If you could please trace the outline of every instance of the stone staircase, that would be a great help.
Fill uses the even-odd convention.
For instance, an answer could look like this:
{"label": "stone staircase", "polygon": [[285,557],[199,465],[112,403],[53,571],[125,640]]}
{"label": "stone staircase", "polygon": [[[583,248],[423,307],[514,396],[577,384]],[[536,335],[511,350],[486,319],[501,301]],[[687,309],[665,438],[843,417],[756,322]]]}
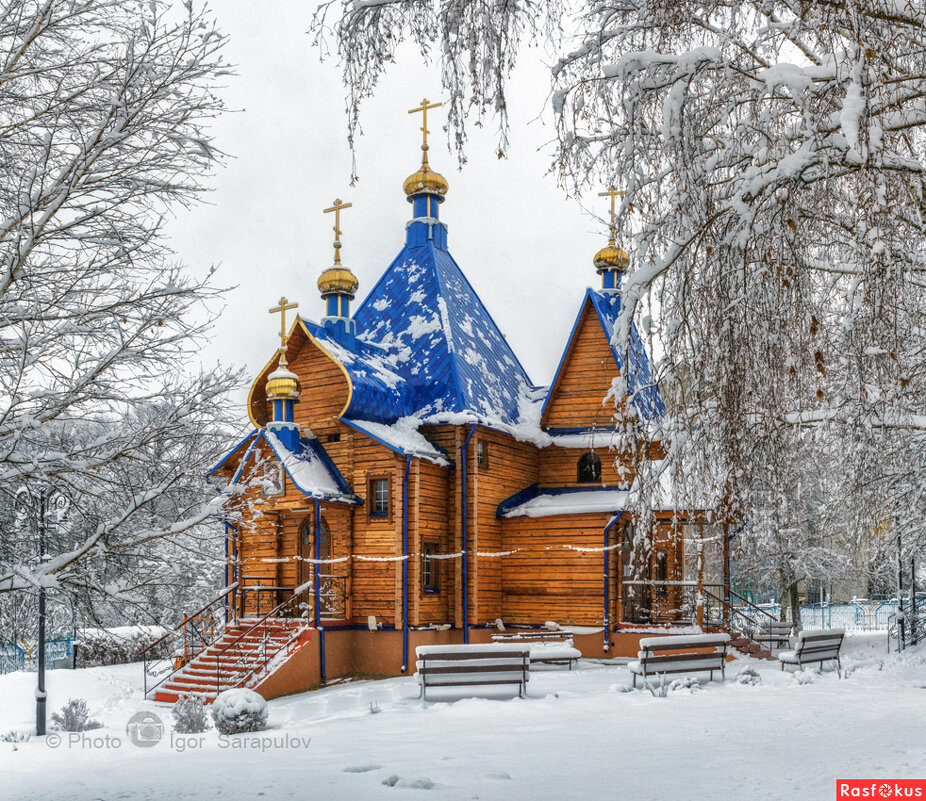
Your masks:
{"label": "stone staircase", "polygon": [[260,621],[243,619],[226,627],[221,637],[178,670],[154,690],[153,701],[173,704],[182,694],[195,694],[204,697],[206,704],[211,703],[219,692],[237,687],[255,687],[311,637],[311,630],[303,620],[280,618],[266,618]]}

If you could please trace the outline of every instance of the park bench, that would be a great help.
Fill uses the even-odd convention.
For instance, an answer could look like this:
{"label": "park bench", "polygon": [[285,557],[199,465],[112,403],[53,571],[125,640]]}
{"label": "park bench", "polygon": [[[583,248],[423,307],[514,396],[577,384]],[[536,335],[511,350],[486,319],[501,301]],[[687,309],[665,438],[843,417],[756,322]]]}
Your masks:
{"label": "park bench", "polygon": [[812,630],[799,632],[796,647],[793,651],[785,651],[778,655],[782,670],[788,665],[802,666],[806,664],[821,663],[832,660],[836,662],[838,670],[841,666],[840,661],[840,651],[845,633],[842,629],[831,629],[827,630]]}
{"label": "park bench", "polygon": [[638,660],[627,665],[633,674],[633,686],[636,687],[637,676],[643,676],[644,685],[648,677],[673,673],[709,672],[712,681],[714,671],[719,671],[723,679],[725,675],[726,652],[731,638],[728,634],[698,634],[642,638],[639,644]]}
{"label": "park bench", "polygon": [[470,686],[515,684],[519,686],[519,696],[525,696],[530,668],[530,648],[525,645],[480,644],[476,645],[449,645],[417,646],[416,678],[421,687],[420,698],[427,700],[427,688],[440,688]]}
{"label": "park bench", "polygon": [[581,656],[581,652],[573,646],[573,638],[571,632],[543,630],[528,630],[492,634],[492,642],[497,643],[509,644],[526,643],[530,648],[530,660],[532,664],[568,665],[570,671]]}
{"label": "park bench", "polygon": [[767,620],[760,624],[759,632],[753,639],[761,645],[765,645],[769,650],[790,647],[790,638],[793,625],[789,622]]}

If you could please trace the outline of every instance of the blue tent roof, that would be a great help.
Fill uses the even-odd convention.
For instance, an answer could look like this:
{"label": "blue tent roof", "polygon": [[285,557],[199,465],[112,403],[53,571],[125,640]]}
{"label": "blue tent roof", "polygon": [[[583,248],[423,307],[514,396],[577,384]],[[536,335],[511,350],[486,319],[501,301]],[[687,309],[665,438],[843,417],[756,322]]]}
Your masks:
{"label": "blue tent roof", "polygon": [[532,391],[532,382],[481,301],[449,253],[431,242],[404,246],[355,314],[357,338],[340,338],[324,327],[306,324],[311,333],[345,367],[355,388],[345,417],[389,424],[406,415],[432,421],[463,413],[488,423],[518,424]]}

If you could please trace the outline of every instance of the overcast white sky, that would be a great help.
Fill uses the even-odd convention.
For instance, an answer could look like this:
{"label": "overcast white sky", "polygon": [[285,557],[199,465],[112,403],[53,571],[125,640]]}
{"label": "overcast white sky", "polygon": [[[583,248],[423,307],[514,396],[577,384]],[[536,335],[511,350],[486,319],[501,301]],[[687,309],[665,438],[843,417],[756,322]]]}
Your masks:
{"label": "overcast white sky", "polygon": [[[323,314],[316,283],[319,273],[332,263],[332,216],[321,213],[337,196],[354,206],[342,214],[343,258],[360,280],[359,303],[403,245],[410,210],[401,183],[420,164],[420,116],[406,113],[422,99],[441,100],[438,68],[425,66],[412,47],[401,53],[361,117],[365,133],[358,145],[359,184],[350,188],[350,155],[346,140],[344,92],[335,60],[321,63],[307,31],[314,2],[277,0],[271,5],[235,0],[213,0],[211,5],[230,40],[225,56],[238,67],[223,96],[231,110],[214,127],[216,146],[233,156],[214,178],[206,205],[179,211],[170,229],[176,254],[197,274],[217,264],[219,284],[235,286],[204,358],[245,365],[252,377],[274,353],[279,322],[266,312],[281,295],[299,303],[299,314],[317,321]],[[430,113],[431,165],[448,178],[451,187],[440,214],[449,227],[449,248],[537,385],[550,382],[586,287],[600,284],[591,259],[606,240],[606,227],[583,211],[583,204],[605,217],[606,199],[586,196],[582,202],[568,198],[546,171],[552,155],[542,147],[554,137],[550,114],[544,108],[549,82],[541,51],[530,51],[510,87],[511,143],[508,159],[498,161],[494,127],[470,131],[467,166],[459,173],[448,150],[441,109]]]}

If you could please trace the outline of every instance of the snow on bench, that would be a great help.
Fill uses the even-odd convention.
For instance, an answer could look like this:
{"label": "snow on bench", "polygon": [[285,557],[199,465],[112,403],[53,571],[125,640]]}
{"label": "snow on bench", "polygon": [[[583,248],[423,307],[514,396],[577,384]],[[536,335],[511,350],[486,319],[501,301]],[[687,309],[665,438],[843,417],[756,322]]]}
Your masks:
{"label": "snow on bench", "polygon": [[515,684],[519,685],[519,696],[525,695],[530,667],[530,649],[526,646],[491,644],[476,644],[472,645],[451,645],[417,646],[416,679],[421,686],[420,698],[427,700],[426,693],[428,688]]}
{"label": "snow on bench", "polygon": [[628,667],[633,675],[633,686],[636,687],[636,680],[638,675],[642,676],[645,683],[648,676],[673,673],[709,672],[712,681],[714,671],[720,671],[723,679],[725,675],[726,650],[731,638],[728,634],[698,634],[690,635],[641,638],[639,645],[638,660],[630,663]]}
{"label": "snow on bench", "polygon": [[573,646],[573,638],[571,633],[567,631],[525,630],[514,632],[492,635],[493,642],[510,644],[519,643],[526,643],[530,649],[530,660],[532,664],[568,665],[570,671],[581,656],[581,652]]}
{"label": "snow on bench", "polygon": [[792,624],[788,622],[766,620],[761,622],[758,634],[753,639],[761,645],[767,645],[769,651],[783,647],[787,648],[790,647],[790,639],[792,628]]}
{"label": "snow on bench", "polygon": [[826,629],[803,631],[799,632],[796,650],[781,652],[778,657],[783,671],[786,664],[800,666],[811,663],[820,663],[831,660],[837,662],[837,669],[841,667],[840,658],[840,651],[845,633],[842,629]]}

